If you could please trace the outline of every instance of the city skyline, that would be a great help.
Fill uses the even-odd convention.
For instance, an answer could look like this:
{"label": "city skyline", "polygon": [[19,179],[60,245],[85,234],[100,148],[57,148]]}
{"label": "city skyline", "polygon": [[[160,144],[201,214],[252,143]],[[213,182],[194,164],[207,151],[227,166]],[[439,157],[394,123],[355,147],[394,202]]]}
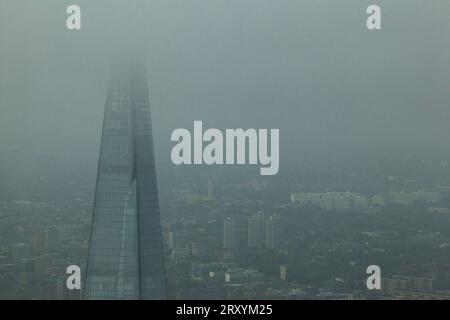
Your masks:
{"label": "city skyline", "polygon": [[370,299],[450,299],[450,81],[449,0],[439,0],[425,4],[423,0],[372,1],[223,0],[203,1],[78,0],[67,4],[57,0],[0,1],[0,299],[127,299],[237,299],[241,300]]}

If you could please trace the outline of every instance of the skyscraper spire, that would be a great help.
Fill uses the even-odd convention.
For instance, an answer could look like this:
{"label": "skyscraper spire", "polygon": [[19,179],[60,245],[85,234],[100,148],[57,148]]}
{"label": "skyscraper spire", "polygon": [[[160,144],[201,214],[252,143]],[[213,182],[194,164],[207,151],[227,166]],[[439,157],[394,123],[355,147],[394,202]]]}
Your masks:
{"label": "skyscraper spire", "polygon": [[156,174],[146,72],[142,65],[130,64],[121,64],[114,66],[108,92],[105,109],[93,213],[84,291],[84,299],[166,299],[166,287]]}

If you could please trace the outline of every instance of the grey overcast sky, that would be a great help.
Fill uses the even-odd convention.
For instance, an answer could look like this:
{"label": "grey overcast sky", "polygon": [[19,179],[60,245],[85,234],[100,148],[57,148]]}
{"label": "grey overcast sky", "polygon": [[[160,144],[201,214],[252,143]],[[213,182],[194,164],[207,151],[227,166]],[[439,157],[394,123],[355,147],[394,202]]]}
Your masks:
{"label": "grey overcast sky", "polygon": [[[95,172],[109,68],[114,53],[137,50],[144,53],[147,60],[152,113],[159,163],[170,162],[170,132],[176,128],[192,128],[193,120],[204,120],[204,127],[231,128],[280,128],[281,160],[300,165],[302,156],[321,150],[368,150],[381,153],[394,148],[409,150],[449,150],[450,124],[450,0],[376,0],[198,0],[118,1],[0,0],[0,177],[11,177],[15,171],[40,170],[40,162],[61,171],[68,162]],[[374,2],[382,7],[382,30],[370,32],[365,27],[366,7]],[[67,5],[76,3],[82,8],[82,31],[68,31],[65,26]]]}

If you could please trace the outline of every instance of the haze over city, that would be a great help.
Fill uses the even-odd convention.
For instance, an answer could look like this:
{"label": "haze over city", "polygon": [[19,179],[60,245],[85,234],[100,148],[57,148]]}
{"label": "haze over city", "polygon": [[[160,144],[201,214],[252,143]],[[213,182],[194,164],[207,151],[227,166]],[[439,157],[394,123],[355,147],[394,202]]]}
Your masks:
{"label": "haze over city", "polygon": [[[437,251],[435,256],[422,259],[419,264],[430,261],[442,268],[448,264],[445,253],[450,235],[443,226],[448,226],[450,143],[450,40],[450,1],[438,0],[427,3],[419,0],[377,1],[383,11],[382,30],[371,32],[365,27],[366,9],[373,1],[220,0],[216,1],[98,1],[76,0],[82,11],[82,30],[72,31],[65,28],[67,1],[0,1],[0,212],[4,218],[3,231],[12,227],[15,231],[1,240],[0,265],[21,264],[10,257],[11,244],[30,245],[33,233],[25,227],[29,214],[39,221],[38,211],[50,215],[38,223],[46,234],[59,224],[58,245],[24,255],[23,259],[34,259],[42,254],[59,251],[64,245],[77,248],[76,263],[83,264],[96,181],[103,119],[111,68],[118,59],[140,59],[146,66],[164,241],[170,247],[168,273],[187,276],[178,281],[186,288],[191,280],[213,271],[212,267],[184,268],[183,263],[236,263],[238,267],[256,271],[257,276],[279,278],[280,267],[286,267],[293,276],[291,286],[317,283],[317,288],[330,288],[327,281],[345,278],[345,293],[356,295],[365,269],[366,257],[354,261],[348,251],[338,249],[328,256],[324,247],[336,243],[356,243],[353,252],[389,252],[393,256],[383,257],[391,276],[416,276],[436,281],[433,293],[450,294],[450,286],[446,275],[424,270],[425,266],[406,267],[395,260],[391,240],[432,244]],[[260,166],[174,165],[171,160],[171,133],[178,128],[192,129],[195,121],[203,121],[204,128],[279,129],[279,170],[276,175],[261,177]],[[275,245],[271,238],[252,247],[249,228],[259,216],[264,222],[264,230],[271,230],[273,219],[280,217],[281,240]],[[329,266],[334,261],[363,270],[361,276],[337,267],[337,273],[314,274],[311,264],[300,265],[298,273],[292,267],[299,261],[323,261]],[[175,281],[168,286],[173,298],[190,298],[195,292],[178,290]],[[363,232],[377,243],[369,248],[358,248]],[[257,254],[250,256],[247,251],[272,249],[269,263]],[[21,268],[0,267],[0,279],[5,279]],[[435,212],[436,208],[444,215],[424,218],[423,212]],[[208,287],[205,294],[213,292],[222,298],[222,291]],[[232,230],[234,224],[241,225],[238,237]],[[318,298],[317,292],[308,292],[303,297]],[[15,297],[34,298],[20,291]],[[66,236],[62,224],[72,226]],[[262,297],[257,289],[249,298]],[[351,213],[330,216],[331,211]],[[195,243],[206,245],[195,251]],[[228,293],[224,297],[246,297]],[[409,209],[413,218],[406,219]],[[189,253],[175,250],[188,248]],[[292,241],[300,247],[290,247]]]}

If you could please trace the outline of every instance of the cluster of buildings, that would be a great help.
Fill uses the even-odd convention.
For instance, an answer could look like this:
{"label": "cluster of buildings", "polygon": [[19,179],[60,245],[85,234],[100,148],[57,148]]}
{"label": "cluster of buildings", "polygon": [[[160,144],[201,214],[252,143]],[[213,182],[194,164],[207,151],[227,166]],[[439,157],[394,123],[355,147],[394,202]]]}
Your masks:
{"label": "cluster of buildings", "polygon": [[291,202],[301,205],[314,205],[326,210],[358,208],[367,208],[370,206],[384,206],[386,201],[385,197],[381,195],[375,195],[370,198],[367,197],[355,192],[319,192],[313,193],[302,192],[291,194]]}
{"label": "cluster of buildings", "polygon": [[[287,296],[293,294],[289,284],[286,280],[286,275],[287,271],[286,266],[280,266],[280,277],[269,277],[257,269],[249,267],[243,267],[235,262],[217,262],[204,262],[192,264],[190,285],[183,285],[182,280],[177,287],[175,295],[178,299],[192,298],[215,299],[235,299],[239,298],[256,299],[286,299]],[[195,283],[195,290],[192,290],[192,283]],[[302,289],[301,296],[304,298],[305,294]]]}
{"label": "cluster of buildings", "polygon": [[[249,216],[247,220],[247,242],[248,248],[271,249],[276,249],[279,241],[279,216],[275,214],[268,215],[263,212],[257,212],[257,213]],[[240,245],[242,220],[235,217],[225,217],[223,223],[223,249],[238,249]]]}
{"label": "cluster of buildings", "polygon": [[414,277],[400,276],[395,276],[391,278],[381,278],[381,288],[385,293],[392,294],[397,293],[400,291],[408,292],[406,291],[417,292],[433,292],[435,288],[435,280],[431,278]]}
{"label": "cluster of buildings", "polygon": [[390,192],[390,201],[393,203],[408,205],[413,203],[417,201],[421,201],[435,204],[440,202],[441,195],[439,192],[435,192],[426,190],[421,190],[414,192],[403,192],[405,191],[397,192]]}
{"label": "cluster of buildings", "polygon": [[408,205],[418,201],[434,204],[439,204],[441,197],[441,193],[436,191],[423,190],[412,192],[407,192],[403,191],[399,192],[390,192],[387,196],[380,194],[376,194],[372,196],[365,196],[355,192],[307,192],[291,193],[291,202],[302,206],[307,205],[314,205],[326,210],[339,210],[357,208],[363,209],[373,207],[382,207],[389,203]]}
{"label": "cluster of buildings", "polygon": [[84,226],[88,221],[88,217],[85,213],[73,214],[72,210],[68,211],[57,208],[49,204],[26,201],[12,201],[3,206],[0,211],[0,299],[80,299],[80,290],[68,290],[66,286],[66,268],[70,265],[74,264],[82,266],[85,259],[86,250]]}

